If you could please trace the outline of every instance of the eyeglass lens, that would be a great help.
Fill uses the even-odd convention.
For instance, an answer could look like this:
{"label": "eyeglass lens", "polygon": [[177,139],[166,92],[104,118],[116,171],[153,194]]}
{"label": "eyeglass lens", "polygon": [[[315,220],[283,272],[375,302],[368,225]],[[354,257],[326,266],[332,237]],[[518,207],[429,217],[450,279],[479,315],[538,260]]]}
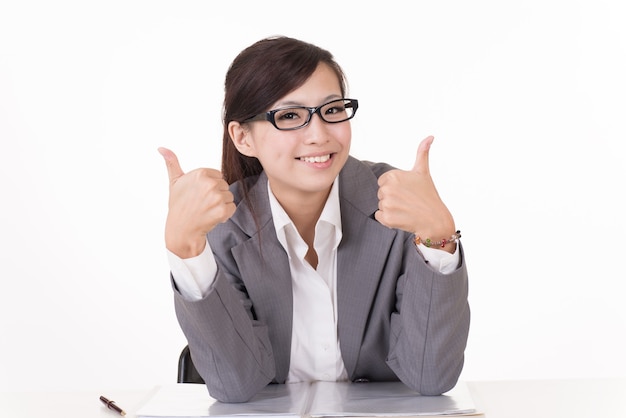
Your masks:
{"label": "eyeglass lens", "polygon": [[[274,119],[276,126],[280,129],[294,129],[306,125],[309,121],[312,115],[308,108],[302,107],[291,107],[277,110],[274,114]],[[352,101],[348,99],[339,99],[323,105],[317,112],[324,121],[330,123],[336,123],[345,121],[351,118],[355,111],[352,105]]]}

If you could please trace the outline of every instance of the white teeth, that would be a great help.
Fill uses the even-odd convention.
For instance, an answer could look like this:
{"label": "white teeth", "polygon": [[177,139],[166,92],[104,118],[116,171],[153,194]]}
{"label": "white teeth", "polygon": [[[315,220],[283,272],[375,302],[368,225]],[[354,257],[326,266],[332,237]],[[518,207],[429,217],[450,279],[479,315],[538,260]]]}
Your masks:
{"label": "white teeth", "polygon": [[327,161],[330,159],[330,155],[322,155],[324,156],[308,157],[301,157],[300,160],[305,162],[312,163],[322,163]]}

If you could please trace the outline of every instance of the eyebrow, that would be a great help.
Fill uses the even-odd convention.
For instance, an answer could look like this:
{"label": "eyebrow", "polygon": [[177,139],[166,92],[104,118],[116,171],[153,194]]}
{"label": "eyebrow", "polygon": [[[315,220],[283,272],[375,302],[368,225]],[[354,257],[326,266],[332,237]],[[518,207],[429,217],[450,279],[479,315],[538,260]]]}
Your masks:
{"label": "eyebrow", "polygon": [[[294,101],[287,101],[283,102],[278,102],[274,108],[277,108],[287,106],[302,106],[307,107],[309,106],[304,106],[302,103]],[[322,103],[326,103],[333,100],[342,98],[342,96],[337,94],[331,94],[322,99]]]}

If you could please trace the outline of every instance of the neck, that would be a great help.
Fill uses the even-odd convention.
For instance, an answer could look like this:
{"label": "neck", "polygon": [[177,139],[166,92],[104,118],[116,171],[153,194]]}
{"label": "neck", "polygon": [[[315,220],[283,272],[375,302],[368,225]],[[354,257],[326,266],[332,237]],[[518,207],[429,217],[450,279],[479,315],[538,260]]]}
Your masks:
{"label": "neck", "polygon": [[313,248],[315,232],[315,227],[327,200],[330,192],[330,188],[324,192],[301,194],[303,195],[276,196],[276,198],[290,218],[293,222],[299,233],[310,248]]}

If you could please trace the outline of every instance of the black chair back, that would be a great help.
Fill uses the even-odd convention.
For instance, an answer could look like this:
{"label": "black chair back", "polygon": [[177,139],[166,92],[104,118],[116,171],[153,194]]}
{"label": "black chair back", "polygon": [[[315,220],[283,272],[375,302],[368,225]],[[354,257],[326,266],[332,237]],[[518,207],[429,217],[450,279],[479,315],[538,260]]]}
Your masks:
{"label": "black chair back", "polygon": [[199,374],[193,363],[190,351],[188,346],[185,346],[182,351],[179,357],[178,368],[178,374],[177,383],[196,383],[203,384],[205,383],[203,379]]}

